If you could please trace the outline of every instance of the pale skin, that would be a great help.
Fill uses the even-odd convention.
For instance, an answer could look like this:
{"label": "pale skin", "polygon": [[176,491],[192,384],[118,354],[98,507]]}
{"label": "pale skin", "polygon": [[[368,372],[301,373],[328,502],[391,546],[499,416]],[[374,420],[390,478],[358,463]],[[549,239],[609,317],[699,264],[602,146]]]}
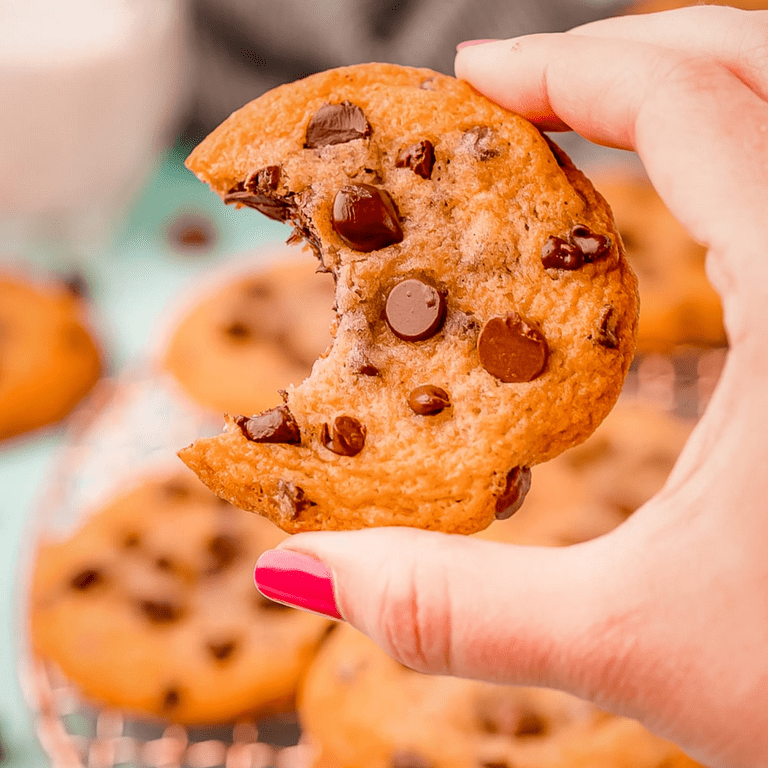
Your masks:
{"label": "pale skin", "polygon": [[526,548],[402,528],[296,535],[283,546],[321,559],[332,571],[340,613],[402,663],[420,670],[503,682],[552,686],[588,698],[608,710],[638,718],[652,730],[678,743],[694,758],[714,768],[764,768],[768,763],[768,12],[743,12],[728,8],[696,7],[668,13],[603,20],[562,34],[539,35],[462,47],[456,58],[456,74],[490,97],[548,130],[571,128],[597,143],[636,150],[659,194],[694,238],[708,246],[708,275],[723,299],[730,349],[719,387],[663,490],[614,532],[593,541],[564,549]]}

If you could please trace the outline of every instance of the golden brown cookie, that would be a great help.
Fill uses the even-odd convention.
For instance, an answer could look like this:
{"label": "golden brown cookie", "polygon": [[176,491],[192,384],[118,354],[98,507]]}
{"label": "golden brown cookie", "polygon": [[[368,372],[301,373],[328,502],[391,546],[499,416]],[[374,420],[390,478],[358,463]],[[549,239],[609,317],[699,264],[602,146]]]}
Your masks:
{"label": "golden brown cookie", "polygon": [[706,249],[694,241],[672,215],[647,179],[615,172],[602,175],[593,175],[594,182],[611,206],[626,252],[627,258],[638,277],[641,308],[637,343],[638,351],[668,353],[680,345],[706,346],[722,346],[726,344],[720,299],[705,274]]}
{"label": "golden brown cookie", "polygon": [[550,462],[534,468],[531,490],[522,509],[510,519],[496,522],[477,536],[509,543],[536,545],[570,545],[591,539],[610,531],[662,489],[693,427],[693,421],[680,418],[654,407],[621,401],[584,443],[565,452]]}
{"label": "golden brown cookie", "polygon": [[87,697],[105,704],[186,723],[223,723],[241,715],[258,715],[291,708],[299,680],[330,623],[320,617],[282,607],[262,597],[253,585],[252,569],[259,554],[285,537],[267,520],[238,511],[209,492],[188,472],[148,479],[101,508],[68,540],[42,544],[35,564],[30,608],[32,644],[37,654],[56,663]]}
{"label": "golden brown cookie", "polygon": [[81,296],[67,284],[33,284],[18,276],[0,274],[0,440],[61,420],[74,408],[91,389],[99,377],[102,365],[100,353],[91,331],[86,327]]}
{"label": "golden brown cookie", "polygon": [[291,258],[249,275],[231,280],[196,303],[173,331],[163,358],[163,367],[173,375],[187,395],[201,405],[211,410],[242,414],[255,414],[281,403],[278,390],[292,384],[298,384],[309,374],[313,362],[331,343],[330,328],[333,316],[333,282],[329,274],[317,274],[312,260]]}
{"label": "golden brown cookie", "polygon": [[463,82],[430,71],[372,63],[328,71],[273,90],[232,115],[191,154],[187,165],[229,203],[253,207],[278,220],[289,221],[336,279],[335,343],[300,386],[288,388],[284,405],[253,419],[229,418],[225,435],[197,442],[179,454],[208,486],[240,507],[265,514],[286,531],[398,524],[463,533],[476,532],[520,505],[531,477],[528,469],[586,438],[614,405],[633,354],[637,312],[636,281],[624,258],[607,205],[565,155],[526,121],[482,97]]}
{"label": "golden brown cookie", "polygon": [[[700,0],[639,0],[630,5],[627,12],[631,14],[640,14],[657,12],[670,10],[702,4]],[[746,10],[759,10],[768,9],[768,0],[707,0],[706,5],[728,6]]]}
{"label": "golden brown cookie", "polygon": [[554,690],[503,686],[454,678],[420,674],[401,666],[349,625],[340,625],[322,648],[308,674],[300,693],[299,714],[305,738],[313,749],[312,768],[692,768],[697,765],[673,745],[651,734],[635,721],[609,715],[572,696]]}

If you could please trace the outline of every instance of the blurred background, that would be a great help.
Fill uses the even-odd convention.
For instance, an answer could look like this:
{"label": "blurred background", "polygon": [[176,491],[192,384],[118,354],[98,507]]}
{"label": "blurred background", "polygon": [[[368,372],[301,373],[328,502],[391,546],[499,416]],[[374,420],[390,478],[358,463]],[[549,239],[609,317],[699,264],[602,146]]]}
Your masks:
{"label": "blurred background", "polygon": [[[35,555],[36,538],[47,523],[51,485],[60,481],[61,467],[76,437],[73,437],[73,422],[69,414],[80,405],[75,418],[74,435],[82,434],[82,423],[98,418],[102,408],[100,397],[93,394],[103,392],[103,385],[96,382],[119,381],[125,376],[155,376],[155,369],[163,367],[163,347],[174,329],[169,318],[180,316],[181,308],[193,303],[192,299],[216,275],[228,274],[230,265],[259,267],[278,254],[289,233],[284,226],[248,210],[225,207],[220,200],[201,184],[182,165],[191,148],[234,110],[276,85],[328,68],[374,60],[428,67],[451,74],[456,43],[468,39],[500,38],[540,31],[560,31],[590,20],[625,12],[639,12],[676,3],[630,4],[628,0],[0,0],[0,763],[10,766],[42,766],[48,763],[40,747],[18,682],[18,658],[25,645],[25,602],[27,598],[24,575]],[[647,215],[660,222],[659,231],[663,240],[675,223],[665,220],[651,191],[631,186],[641,177],[635,160],[629,153],[608,152],[566,135],[561,142],[578,164],[606,177],[606,183],[617,185],[615,193],[618,206],[623,200],[627,211],[626,227],[622,232],[628,247],[653,250],[653,243],[640,242],[651,235],[638,211],[653,211]],[[681,321],[678,338],[649,341],[648,352],[662,356],[651,358],[657,370],[674,377],[679,362],[669,357],[670,350],[680,344],[700,343],[711,349],[725,344],[717,313],[710,297],[701,300],[707,306],[703,311],[715,327],[701,340],[694,337],[705,321],[696,312],[703,289],[699,290],[699,282],[703,281],[703,265],[690,279],[684,276],[681,280],[697,286],[694,298],[689,301],[687,320]],[[175,409],[188,407],[173,403],[156,405],[156,412],[177,413]],[[662,298],[651,297],[664,310],[664,291],[684,290],[680,285],[662,287]],[[679,250],[697,249],[680,234]],[[654,287],[654,266],[645,268],[651,276],[647,285]],[[286,318],[291,314],[290,303],[276,305],[284,308]],[[195,427],[206,419],[198,416],[191,417]],[[186,387],[194,401],[195,386]],[[697,252],[696,259],[703,264],[703,255]],[[626,186],[622,174],[631,182]]]}

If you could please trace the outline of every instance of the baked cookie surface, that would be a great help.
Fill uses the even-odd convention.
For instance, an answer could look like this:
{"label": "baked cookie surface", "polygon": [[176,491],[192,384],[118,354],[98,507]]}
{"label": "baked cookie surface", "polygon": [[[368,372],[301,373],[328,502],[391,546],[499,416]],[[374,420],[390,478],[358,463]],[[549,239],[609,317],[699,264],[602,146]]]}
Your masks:
{"label": "baked cookie surface", "polygon": [[333,281],[328,274],[317,274],[311,259],[289,259],[249,275],[234,278],[204,297],[187,312],[172,333],[163,357],[163,365],[191,398],[204,407],[216,411],[244,414],[254,414],[282,403],[278,390],[300,382],[309,374],[313,362],[331,343],[330,329],[333,317]]}
{"label": "baked cookie surface", "polygon": [[253,585],[252,568],[260,552],[278,544],[285,535],[266,520],[238,511],[209,492],[192,474],[185,471],[148,479],[107,504],[67,540],[42,544],[35,565],[30,603],[31,641],[36,654],[57,664],[87,697],[108,705],[189,724],[221,723],[242,715],[260,715],[291,709],[298,683],[330,623],[321,617],[285,608],[262,597]]}
{"label": "baked cookie surface", "polygon": [[226,433],[180,451],[181,458],[215,491],[239,507],[263,513],[287,531],[400,524],[469,534],[512,512],[525,496],[532,466],[552,458],[593,431],[614,404],[633,354],[637,319],[636,281],[626,262],[607,205],[565,155],[523,119],[490,102],[460,81],[426,70],[375,64],[331,70],[273,90],[232,115],[191,154],[187,165],[229,203],[248,206],[292,225],[336,279],[334,344],[301,385],[288,388],[284,405],[256,419],[229,418]]}
{"label": "baked cookie surface", "polygon": [[82,299],[65,284],[36,285],[14,275],[0,273],[0,440],[61,420],[77,405],[96,383],[102,368],[101,355],[93,336],[84,323]]}
{"label": "baked cookie surface", "polygon": [[325,643],[310,670],[299,694],[299,716],[305,739],[313,750],[312,768],[518,768],[693,768],[698,765],[673,745],[652,734],[635,721],[606,714],[589,703],[559,691],[496,685],[463,679],[426,675],[411,671],[391,659],[370,640],[348,625],[340,625]]}
{"label": "baked cookie surface", "polygon": [[638,351],[648,353],[671,353],[677,346],[688,345],[702,347],[725,346],[727,342],[719,297],[707,278],[705,268],[706,249],[694,241],[674,217],[646,179],[616,172],[593,175],[596,186],[609,202],[625,248],[627,259],[637,275],[641,307],[637,344]]}

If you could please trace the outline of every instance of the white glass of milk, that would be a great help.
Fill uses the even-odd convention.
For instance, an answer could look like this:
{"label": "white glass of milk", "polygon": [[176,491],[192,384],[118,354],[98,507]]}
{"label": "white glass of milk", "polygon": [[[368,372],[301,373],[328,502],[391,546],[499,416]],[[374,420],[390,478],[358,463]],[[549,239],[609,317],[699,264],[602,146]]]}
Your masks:
{"label": "white glass of milk", "polygon": [[51,244],[61,258],[77,261],[84,253],[105,244],[118,214],[141,186],[159,151],[171,142],[187,93],[185,0],[0,0],[0,259]]}

